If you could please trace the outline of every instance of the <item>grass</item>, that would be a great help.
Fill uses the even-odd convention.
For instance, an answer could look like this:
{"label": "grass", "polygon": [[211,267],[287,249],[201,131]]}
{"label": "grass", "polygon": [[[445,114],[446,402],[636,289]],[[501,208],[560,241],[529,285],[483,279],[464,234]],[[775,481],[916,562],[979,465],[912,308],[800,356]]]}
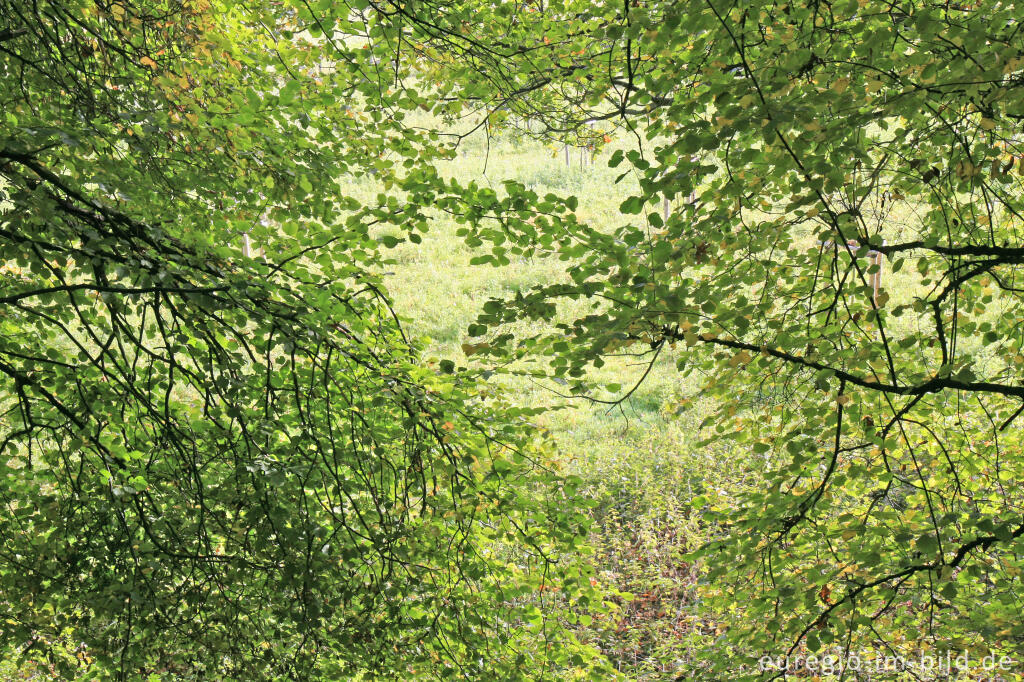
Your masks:
{"label": "grass", "polygon": [[[414,335],[428,338],[428,355],[468,363],[460,345],[468,340],[467,327],[475,318],[485,300],[565,278],[564,263],[555,259],[520,259],[503,268],[468,263],[474,254],[457,235],[454,221],[439,215],[421,244],[402,243],[392,251],[395,261],[387,284],[395,307]],[[617,172],[607,167],[608,149],[592,163],[581,164],[579,151],[572,151],[572,163],[567,166],[562,148],[546,147],[535,141],[491,140],[487,146],[481,134],[469,138],[458,157],[441,169],[464,184],[470,180],[499,189],[503,180],[516,180],[540,193],[573,194],[579,198],[578,219],[597,225],[612,228],[620,218],[618,206],[634,187],[629,178],[616,185]],[[685,391],[670,359],[660,363],[644,383],[619,410],[576,401],[567,408],[549,413],[544,419],[565,454],[578,463],[576,455],[623,447],[623,442],[646,437],[650,432],[679,427],[678,421],[666,419],[663,406]],[[519,402],[531,406],[550,405],[562,402],[552,388],[522,380],[511,380],[508,386]],[[610,362],[592,378],[627,383],[639,376],[643,366],[624,362]],[[566,317],[582,312],[588,303],[565,306]],[[341,188],[347,193],[373,192],[357,186]]]}

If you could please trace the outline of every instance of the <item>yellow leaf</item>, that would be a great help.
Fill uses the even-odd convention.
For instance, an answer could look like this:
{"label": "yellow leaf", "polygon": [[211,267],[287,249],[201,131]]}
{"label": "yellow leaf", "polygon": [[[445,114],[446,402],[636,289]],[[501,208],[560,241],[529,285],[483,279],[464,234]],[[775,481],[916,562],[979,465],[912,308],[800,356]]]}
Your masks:
{"label": "yellow leaf", "polygon": [[484,349],[488,348],[488,343],[473,344],[465,343],[460,346],[466,356],[470,356]]}
{"label": "yellow leaf", "polygon": [[157,66],[156,62],[148,56],[144,56],[140,59],[140,63],[144,66],[148,67],[153,70],[156,70]]}
{"label": "yellow leaf", "polygon": [[850,80],[846,77],[837,79],[832,85],[831,88],[836,94],[841,94],[848,88]]}
{"label": "yellow leaf", "polygon": [[751,356],[745,349],[735,354],[729,361],[729,366],[735,367],[742,364],[746,364],[750,362]]}

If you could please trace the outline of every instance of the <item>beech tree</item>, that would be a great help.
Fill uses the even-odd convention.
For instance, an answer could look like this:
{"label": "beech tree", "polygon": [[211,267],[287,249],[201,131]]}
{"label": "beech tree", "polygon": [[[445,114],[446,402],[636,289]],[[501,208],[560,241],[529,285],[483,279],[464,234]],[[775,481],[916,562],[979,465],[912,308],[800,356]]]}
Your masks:
{"label": "beech tree", "polygon": [[[536,368],[583,399],[617,402],[634,389],[588,382],[588,370],[621,353],[675,364],[721,406],[703,432],[748,463],[755,485],[691,501],[717,538],[690,556],[706,570],[708,604],[727,621],[721,646],[688,677],[782,677],[761,658],[830,650],[907,655],[949,649],[1020,656],[1022,555],[1020,325],[1024,67],[1019,6],[1012,2],[959,3],[639,1],[417,2],[19,2],[1,0],[2,190],[13,206],[2,216],[3,542],[0,557],[5,639],[34,653],[69,633],[86,643],[104,673],[127,678],[145,672],[242,678],[371,676],[556,677],[588,664],[589,651],[573,644],[559,606],[597,608],[585,572],[565,555],[580,533],[572,483],[535,468],[525,412],[506,406],[453,362],[435,370],[421,362],[387,304],[381,246],[420,240],[435,209],[455,216],[481,264],[547,256],[565,261],[567,279],[487,302],[466,335],[473,361],[537,360]],[[441,165],[460,142],[445,129],[405,123],[416,110],[574,145],[624,144],[607,161],[636,183],[614,224],[586,224],[577,218],[578,197],[538,194],[511,180],[497,189],[445,179]],[[340,180],[371,172],[384,191],[369,205],[343,195]],[[592,313],[565,321],[559,303],[589,301]],[[551,323],[539,334],[523,334],[522,320]],[[560,605],[545,596],[558,572]],[[376,237],[380,224],[399,228],[401,236]],[[554,492],[534,498],[531,481]]]}
{"label": "beech tree", "polygon": [[[412,221],[420,212],[383,193],[378,204],[363,206],[339,192],[342,179],[369,173],[390,184],[398,169],[435,158],[429,135],[401,124],[402,113],[422,103],[407,90],[385,92],[390,67],[362,47],[373,25],[341,8],[344,23],[318,35],[304,4],[150,1],[0,2],[0,174],[6,210],[0,218],[0,496],[0,630],[6,651],[51,662],[62,675],[125,679],[301,679],[544,676],[563,666],[583,666],[587,651],[573,645],[542,586],[559,583],[563,603],[587,594],[589,583],[565,551],[579,540],[581,518],[571,505],[532,495],[530,486],[557,481],[528,423],[531,414],[508,405],[472,377],[426,364],[389,308],[374,223]],[[516,658],[533,661],[521,674]]]}
{"label": "beech tree", "polygon": [[[696,553],[724,613],[737,614],[714,665],[730,676],[775,677],[786,671],[759,669],[757,658],[833,650],[905,655],[965,650],[1020,656],[1020,581],[1022,540],[1020,426],[1022,403],[1021,299],[1024,72],[1021,8],[1014,3],[737,2],[644,2],[372,3],[380,18],[422,62],[441,99],[472,110],[493,126],[521,126],[523,133],[581,145],[606,130],[631,143],[608,160],[638,183],[614,225],[583,224],[575,217],[576,197],[543,196],[507,181],[502,192],[438,180],[428,189],[411,188],[418,203],[436,203],[462,218],[467,242],[487,250],[478,260],[504,266],[512,258],[545,255],[565,260],[567,279],[485,304],[467,347],[477,358],[529,358],[579,397],[616,402],[631,390],[612,385],[610,396],[588,382],[588,370],[616,354],[675,361],[683,374],[701,376],[701,393],[719,398],[719,413],[704,423],[709,441],[724,442],[761,477],[735,500],[698,497],[692,503],[721,538]],[[559,322],[559,303],[570,299],[592,301],[591,315]],[[540,334],[515,333],[512,322],[555,320]]]}

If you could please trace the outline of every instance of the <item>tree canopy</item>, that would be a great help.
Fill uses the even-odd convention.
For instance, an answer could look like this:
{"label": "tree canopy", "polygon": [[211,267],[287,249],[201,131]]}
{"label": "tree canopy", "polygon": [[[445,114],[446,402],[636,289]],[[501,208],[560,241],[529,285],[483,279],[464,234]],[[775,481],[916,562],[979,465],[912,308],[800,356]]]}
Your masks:
{"label": "tree canopy", "polygon": [[[620,206],[622,218],[612,226],[580,224],[574,197],[539,196],[510,182],[504,191],[437,185],[417,201],[437,201],[462,215],[470,243],[493,245],[481,261],[501,265],[518,256],[551,253],[566,261],[569,279],[488,303],[473,328],[473,353],[542,359],[553,377],[589,399],[605,399],[588,381],[589,369],[620,353],[672,358],[682,372],[704,375],[703,393],[720,397],[718,415],[706,423],[713,437],[746,454],[764,477],[733,506],[698,498],[693,504],[721,526],[721,540],[700,551],[726,604],[746,601],[729,636],[746,655],[789,654],[834,643],[849,650],[866,642],[890,650],[980,644],[1019,653],[1021,513],[1018,417],[1022,411],[1020,309],[1024,79],[1020,10],[1014,3],[724,3],[698,2],[554,3],[451,9],[418,23],[417,38],[461,55],[436,78],[451,99],[475,102],[496,124],[521,125],[538,134],[585,142],[603,122],[636,142],[609,159],[639,186]],[[555,319],[561,300],[592,300],[592,313],[529,335],[514,332],[511,322]]]}
{"label": "tree canopy", "polygon": [[0,369],[3,378],[1,593],[5,641],[29,656],[81,641],[102,675],[134,680],[141,674],[242,679],[335,679],[350,675],[464,677],[505,670],[523,654],[554,665],[583,660],[559,633],[554,613],[529,598],[545,580],[573,580],[573,567],[558,558],[579,536],[577,512],[549,508],[529,494],[530,483],[549,479],[545,456],[528,426],[529,413],[505,404],[474,378],[426,366],[395,316],[381,287],[378,243],[368,232],[374,220],[404,220],[405,210],[389,196],[369,216],[337,190],[339,179],[351,173],[388,175],[399,160],[422,153],[422,135],[397,123],[398,113],[412,103],[406,95],[387,97],[367,74],[380,66],[361,49],[284,36],[303,31],[292,7],[185,2],[92,3],[3,3],[3,116],[0,161],[9,208],[0,228],[3,269]]}
{"label": "tree canopy", "polygon": [[[547,471],[526,410],[506,405],[472,367],[426,365],[388,304],[385,249],[404,239],[418,244],[437,210],[456,217],[478,263],[503,267],[520,258],[549,257],[564,261],[566,278],[488,301],[467,331],[466,366],[517,368],[583,400],[618,402],[637,385],[594,385],[591,370],[624,353],[701,377],[701,394],[720,399],[705,441],[745,461],[753,481],[730,501],[704,494],[691,501],[716,538],[689,558],[706,566],[708,606],[730,614],[720,649],[692,675],[774,677],[757,659],[831,647],[905,652],[983,646],[1021,653],[1022,504],[1019,423],[1024,395],[1020,309],[1024,216],[1024,10],[1014,3],[632,1],[252,2],[164,0],[44,2],[1,0],[0,187],[12,206],[0,219],[3,514],[0,576],[8,642],[74,632],[123,679],[143,671],[245,678],[368,675],[550,678],[589,664],[558,610],[591,603],[586,567],[567,559],[583,532],[572,483]],[[447,179],[441,162],[457,153],[461,137],[435,122],[469,121],[484,128],[590,148],[623,141],[608,161],[630,192],[610,225],[579,220],[577,197],[539,194],[511,179],[495,187]],[[384,188],[373,203],[344,196],[342,179],[369,175]],[[552,570],[565,590],[557,602],[543,599]],[[590,313],[565,319],[566,301],[587,301]]]}

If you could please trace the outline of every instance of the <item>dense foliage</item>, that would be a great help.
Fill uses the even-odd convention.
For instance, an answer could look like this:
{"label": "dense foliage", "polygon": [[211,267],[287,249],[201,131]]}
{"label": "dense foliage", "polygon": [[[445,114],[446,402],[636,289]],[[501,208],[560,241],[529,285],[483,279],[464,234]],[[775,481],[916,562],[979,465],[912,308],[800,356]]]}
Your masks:
{"label": "dense foliage", "polygon": [[543,588],[557,582],[566,602],[589,591],[589,583],[563,554],[578,538],[578,513],[556,497],[534,497],[531,486],[553,480],[525,412],[504,404],[480,381],[423,363],[382,293],[374,220],[401,220],[407,210],[388,196],[369,215],[339,192],[339,179],[353,173],[387,176],[399,159],[426,155],[419,134],[400,125],[398,111],[412,105],[406,94],[388,99],[373,76],[381,67],[364,50],[288,36],[301,28],[289,7],[170,1],[2,3],[0,169],[7,210],[0,220],[0,301],[0,496],[0,602],[3,642],[12,654],[50,660],[58,674],[135,679],[151,674],[172,679],[265,679],[544,676],[552,666],[583,666]]}
{"label": "dense foliage", "polygon": [[[701,497],[692,502],[722,534],[701,553],[725,610],[739,608],[728,638],[756,677],[756,659],[830,648],[914,655],[934,649],[1018,655],[1021,650],[1020,560],[1023,532],[1018,423],[1022,408],[1020,323],[1024,69],[1021,8],[1013,3],[727,3],[705,0],[690,2],[448,4],[443,10],[420,4],[410,42],[434,56],[439,90],[454,101],[472,102],[496,125],[523,125],[525,132],[585,143],[613,125],[635,145],[609,160],[640,183],[615,225],[581,225],[574,197],[538,196],[519,184],[505,183],[504,192],[441,183],[418,196],[462,216],[469,243],[493,245],[479,260],[501,265],[516,257],[550,254],[566,260],[568,279],[488,303],[471,332],[473,354],[544,358],[555,378],[578,394],[603,399],[587,382],[588,370],[619,354],[673,358],[682,372],[703,375],[703,392],[720,397],[721,410],[706,424],[763,475],[763,482],[723,505]],[[518,333],[510,322],[555,319],[561,301],[592,300],[592,312],[537,333]],[[722,648],[718,663],[735,677],[737,661]]]}
{"label": "dense foliage", "polygon": [[[144,671],[245,677],[379,675],[558,677],[587,662],[559,626],[569,618],[598,646],[618,646],[561,606],[587,607],[591,580],[561,554],[576,539],[575,482],[533,472],[528,414],[495,403],[487,383],[449,361],[436,371],[421,362],[387,303],[380,246],[420,242],[436,210],[454,217],[480,265],[543,257],[564,261],[565,278],[484,303],[463,350],[489,371],[513,366],[578,397],[617,403],[637,386],[594,385],[590,373],[618,355],[674,364],[720,406],[705,424],[709,446],[742,462],[746,482],[725,494],[700,494],[665,518],[699,523],[711,541],[682,560],[667,526],[647,529],[672,548],[673,580],[690,581],[698,561],[721,641],[672,673],[691,677],[776,677],[758,659],[835,649],[850,653],[1022,655],[1022,518],[1020,266],[1024,260],[1024,40],[1020,7],[1012,2],[724,2],[701,0],[241,3],[174,0],[39,2],[0,0],[4,119],[0,123],[0,172],[12,207],[0,226],[4,284],[0,338],[5,511],[0,559],[7,642],[53,642],[67,629],[121,678]],[[492,187],[446,179],[442,165],[463,139],[437,120],[587,147],[621,142],[608,161],[635,185],[611,225],[577,219],[578,197],[539,194],[514,180]],[[341,180],[370,175],[383,191],[370,203],[343,196]],[[588,314],[566,317],[564,302],[590,303]],[[558,568],[558,607],[548,598]]]}

